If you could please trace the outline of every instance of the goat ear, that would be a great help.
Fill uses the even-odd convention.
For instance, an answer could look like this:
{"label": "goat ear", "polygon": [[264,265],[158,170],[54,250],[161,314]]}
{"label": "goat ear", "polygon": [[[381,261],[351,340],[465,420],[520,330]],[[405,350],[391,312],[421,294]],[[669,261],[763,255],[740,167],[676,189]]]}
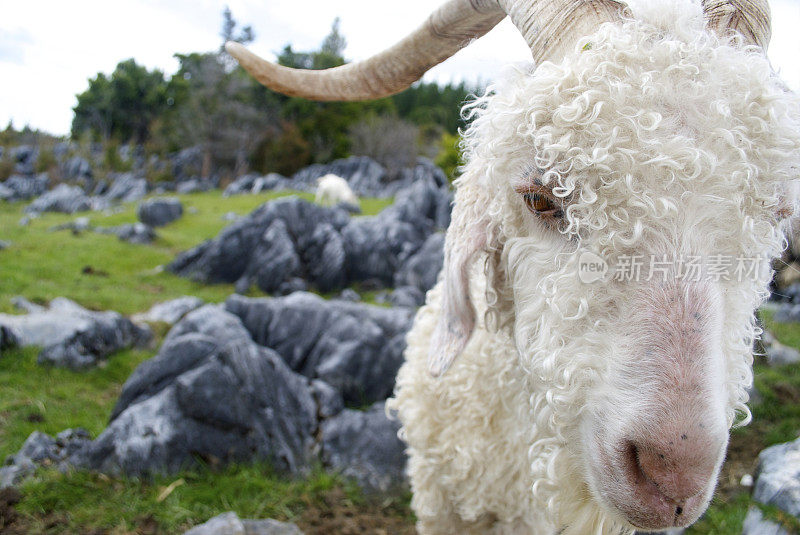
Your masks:
{"label": "goat ear", "polygon": [[432,376],[437,377],[445,373],[467,344],[475,327],[476,313],[470,297],[469,278],[473,262],[478,253],[486,249],[488,221],[484,213],[473,218],[479,210],[474,206],[463,207],[457,203],[454,209],[453,218],[446,237],[444,266],[442,272],[443,293],[439,320],[432,336],[428,357],[428,368]]}

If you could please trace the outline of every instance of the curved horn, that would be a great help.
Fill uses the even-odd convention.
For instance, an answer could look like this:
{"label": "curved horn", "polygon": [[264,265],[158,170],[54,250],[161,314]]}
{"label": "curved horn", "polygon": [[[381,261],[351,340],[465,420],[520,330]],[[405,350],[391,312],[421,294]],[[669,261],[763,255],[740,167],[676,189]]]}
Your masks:
{"label": "curved horn", "polygon": [[516,27],[522,34],[531,50],[535,63],[545,60],[556,62],[561,60],[575,45],[577,39],[595,32],[602,23],[620,20],[621,13],[627,6],[620,0],[496,0],[509,16]]}
{"label": "curved horn", "polygon": [[319,71],[286,68],[266,61],[236,43],[228,42],[225,49],[252,75],[261,83],[274,90],[289,95],[324,101],[342,100],[346,101],[375,99],[388,96],[402,91],[424,75],[429,69],[450,57],[472,40],[485,34],[500,22],[506,15],[494,0],[450,0],[434,12],[421,27],[392,47],[366,60]]}
{"label": "curved horn", "polygon": [[545,59],[559,60],[578,38],[593,32],[602,23],[619,19],[619,11],[624,5],[620,0],[450,0],[432,14],[422,26],[400,42],[381,53],[366,60],[320,71],[285,68],[264,60],[237,43],[226,43],[226,50],[252,75],[261,83],[274,90],[288,95],[326,101],[341,100],[346,101],[375,99],[391,95],[407,88],[427,71],[494,27],[508,14],[525,38],[537,63]]}
{"label": "curved horn", "polygon": [[770,8],[767,0],[703,0],[702,4],[708,27],[714,30],[719,35],[723,36],[732,31],[740,33],[746,42],[759,46],[766,52],[771,36],[771,17]]}

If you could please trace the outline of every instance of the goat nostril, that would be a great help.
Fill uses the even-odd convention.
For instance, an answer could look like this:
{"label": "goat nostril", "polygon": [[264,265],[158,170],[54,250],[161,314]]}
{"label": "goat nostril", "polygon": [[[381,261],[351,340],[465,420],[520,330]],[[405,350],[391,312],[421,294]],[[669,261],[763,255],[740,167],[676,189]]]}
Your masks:
{"label": "goat nostril", "polygon": [[678,506],[676,509],[676,516],[680,516],[681,515],[683,511],[682,507]]}

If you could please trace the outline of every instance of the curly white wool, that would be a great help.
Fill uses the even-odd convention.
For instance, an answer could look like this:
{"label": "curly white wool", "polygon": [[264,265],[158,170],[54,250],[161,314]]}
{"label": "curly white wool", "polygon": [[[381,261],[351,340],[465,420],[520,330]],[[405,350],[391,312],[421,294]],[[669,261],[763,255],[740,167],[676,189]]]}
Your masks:
{"label": "curly white wool", "polygon": [[347,181],[343,178],[333,174],[327,174],[317,179],[317,186],[315,198],[315,202],[323,205],[330,206],[341,203],[344,203],[359,207],[359,202],[357,197],[350,187]]}
{"label": "curly white wool", "polygon": [[[728,425],[748,423],[747,389],[752,382],[752,342],[758,334],[752,311],[765,299],[771,273],[768,261],[784,249],[781,216],[794,207],[800,140],[799,99],[785,91],[761,52],[704,31],[703,15],[696,1],[632,5],[635,19],[604,26],[578,44],[574,53],[559,65],[544,63],[535,70],[517,68],[464,110],[474,120],[463,138],[467,164],[457,186],[453,220],[448,231],[443,278],[416,317],[390,408],[403,422],[401,434],[409,446],[409,469],[420,533],[616,534],[632,532],[631,525],[599,503],[588,486],[580,425],[596,392],[611,383],[617,339],[648,327],[621,322],[627,297],[625,284],[583,285],[577,278],[577,251],[589,250],[607,259],[630,253],[710,253],[766,259],[755,276],[743,281],[722,281]],[[459,258],[469,271],[469,291],[478,316],[473,334],[450,370],[440,378],[430,377],[427,361],[430,345],[443,344],[436,324],[451,311]],[[564,233],[548,228],[530,214],[514,186],[533,170],[561,196],[571,196]]]}

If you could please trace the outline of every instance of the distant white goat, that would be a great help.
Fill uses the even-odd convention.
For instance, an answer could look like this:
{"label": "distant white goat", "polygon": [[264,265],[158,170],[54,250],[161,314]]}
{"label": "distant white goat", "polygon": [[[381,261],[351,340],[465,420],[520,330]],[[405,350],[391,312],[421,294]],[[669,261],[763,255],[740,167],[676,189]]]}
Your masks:
{"label": "distant white goat", "polygon": [[613,0],[450,0],[413,35],[375,58],[327,71],[294,71],[267,64],[235,44],[228,48],[261,82],[291,94],[326,100],[374,98],[400,90],[508,14],[527,40],[537,65],[514,72],[465,109],[472,122],[465,135],[466,165],[459,179],[441,279],[416,316],[391,408],[398,412],[408,449],[414,508],[420,534],[471,534],[612,535],[690,525],[706,510],[725,454],[730,426],[749,421],[747,387],[752,383],[752,343],[759,332],[752,313],[767,295],[771,261],[785,246],[781,228],[797,203],[795,181],[800,161],[800,105],[775,76],[763,52],[770,34],[767,0],[704,0],[703,5],[687,0],[644,0],[627,8]]}
{"label": "distant white goat", "polygon": [[357,197],[350,187],[347,181],[343,178],[333,174],[327,174],[317,179],[317,185],[315,201],[319,204],[330,206],[342,203],[348,204],[357,207],[360,205]]}

